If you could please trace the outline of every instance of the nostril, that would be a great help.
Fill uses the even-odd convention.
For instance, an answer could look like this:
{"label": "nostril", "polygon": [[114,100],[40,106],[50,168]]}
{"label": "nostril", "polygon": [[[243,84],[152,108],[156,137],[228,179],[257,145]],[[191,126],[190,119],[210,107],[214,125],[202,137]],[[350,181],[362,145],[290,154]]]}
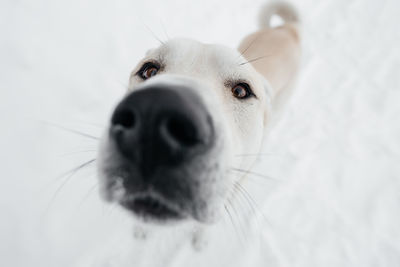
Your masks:
{"label": "nostril", "polygon": [[133,128],[135,125],[136,121],[135,114],[130,110],[121,110],[117,112],[116,112],[113,117],[112,119],[112,123],[114,126],[119,125],[124,127],[125,128]]}
{"label": "nostril", "polygon": [[197,135],[197,131],[195,125],[189,120],[183,117],[179,116],[173,116],[166,120],[165,126],[166,134],[167,134],[166,138],[171,139],[180,145],[187,146],[187,147],[196,145],[199,141]]}

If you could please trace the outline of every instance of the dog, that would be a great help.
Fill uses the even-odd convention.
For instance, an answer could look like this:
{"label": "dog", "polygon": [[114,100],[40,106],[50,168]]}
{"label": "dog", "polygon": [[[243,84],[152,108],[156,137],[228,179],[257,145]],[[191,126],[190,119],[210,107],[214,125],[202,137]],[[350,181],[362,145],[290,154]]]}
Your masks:
{"label": "dog", "polygon": [[[265,5],[260,11],[259,30],[245,37],[236,50],[221,45],[205,44],[190,39],[172,39],[149,51],[131,73],[128,91],[113,112],[109,126],[100,143],[98,170],[102,196],[108,201],[117,203],[130,213],[134,222],[143,226],[155,226],[159,229],[179,229],[180,225],[195,224],[204,228],[217,223],[226,215],[228,202],[236,198],[236,187],[245,180],[255,161],[255,157],[238,157],[238,155],[259,153],[267,130],[274,119],[274,114],[281,106],[293,86],[298,70],[301,52],[298,15],[291,5],[280,2]],[[270,27],[271,19],[275,14],[283,20],[282,26]]]}

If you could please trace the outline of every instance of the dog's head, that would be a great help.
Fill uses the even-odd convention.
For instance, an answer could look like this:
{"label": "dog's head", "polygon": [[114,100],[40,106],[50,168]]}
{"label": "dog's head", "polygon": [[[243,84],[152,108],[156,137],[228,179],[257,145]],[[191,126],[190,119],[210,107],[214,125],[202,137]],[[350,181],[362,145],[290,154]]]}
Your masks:
{"label": "dog's head", "polygon": [[205,44],[185,39],[174,39],[156,49],[150,50],[132,73],[128,92],[116,108],[111,118],[110,125],[103,139],[99,157],[99,169],[101,186],[105,196],[108,200],[117,202],[141,219],[163,222],[172,220],[193,219],[202,222],[214,221],[218,216],[231,196],[234,186],[243,176],[255,157],[239,157],[244,154],[257,154],[261,146],[265,124],[269,115],[268,111],[270,95],[268,85],[264,79],[237,51],[221,46]]}

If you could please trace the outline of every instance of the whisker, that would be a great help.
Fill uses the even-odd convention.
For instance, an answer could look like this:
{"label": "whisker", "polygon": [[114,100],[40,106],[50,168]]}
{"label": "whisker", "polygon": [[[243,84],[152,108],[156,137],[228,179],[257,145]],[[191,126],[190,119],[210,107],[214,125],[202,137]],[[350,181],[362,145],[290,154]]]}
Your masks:
{"label": "whisker", "polygon": [[101,215],[104,217],[110,217],[112,213],[116,208],[116,205],[113,205],[109,203],[103,202]]}
{"label": "whisker", "polygon": [[96,184],[92,186],[84,196],[78,205],[78,207],[81,207],[84,203],[94,191],[96,189],[100,186],[99,185],[97,182]]}
{"label": "whisker", "polygon": [[147,30],[151,33],[153,37],[163,45],[166,44],[159,38],[158,37],[145,23],[143,23]]}
{"label": "whisker", "polygon": [[236,216],[237,220],[236,219],[237,223],[239,229],[242,234],[241,236],[242,242],[242,243],[246,243],[247,239],[247,237],[245,223],[243,220],[243,216],[239,216],[242,214],[239,214],[238,210],[236,209],[234,204],[233,203],[233,202],[228,199],[228,201],[230,205],[231,206],[235,216]]}
{"label": "whisker", "polygon": [[243,195],[247,196],[247,198],[252,205],[254,212],[256,212],[258,208],[258,212],[260,212],[262,214],[261,210],[257,203],[247,190],[240,184],[239,183],[235,183],[235,184],[239,190],[239,191],[243,192]]}
{"label": "whisker", "polygon": [[250,194],[241,184],[237,183],[237,185],[248,197],[252,202],[254,206],[259,213],[263,218],[266,223],[270,225],[272,225],[270,221],[267,218],[258,204]]}
{"label": "whisker", "polygon": [[60,179],[67,176],[69,177],[75,174],[83,168],[88,166],[96,161],[96,158],[89,160],[68,171],[59,177],[59,179]]}
{"label": "whisker", "polygon": [[94,149],[90,149],[92,150],[83,150],[71,152],[62,154],[59,156],[63,156],[62,157],[76,154],[90,152],[95,152],[98,150]]}
{"label": "whisker", "polygon": [[45,121],[41,121],[41,122],[53,127],[69,132],[74,134],[86,137],[91,139],[98,140],[99,140],[99,137],[94,136],[77,130],[71,129],[68,128],[54,123]]}
{"label": "whisker", "polygon": [[120,85],[121,85],[124,90],[128,90],[129,88],[129,84],[126,83],[126,81],[118,80],[115,81]]}
{"label": "whisker", "polygon": [[234,222],[233,217],[227,205],[225,204],[224,203],[224,208],[227,213],[232,225],[232,227],[233,227],[237,237],[240,239],[240,235],[237,228],[236,224]]}
{"label": "whisker", "polygon": [[47,208],[46,209],[45,213],[47,213],[51,207],[51,206],[59,193],[62,189],[67,183],[73,175],[83,168],[90,165],[91,163],[95,162],[96,159],[92,159],[90,160],[85,162],[76,167],[62,175],[60,178],[64,178],[65,177],[64,181],[61,184],[56,190],[49,202],[49,204]]}
{"label": "whisker", "polygon": [[264,56],[258,57],[247,61],[239,64],[240,66],[251,63],[252,62],[258,61],[258,60],[266,58],[272,56],[270,55],[266,55]]}
{"label": "whisker", "polygon": [[[257,219],[257,213],[255,207],[247,197],[235,183],[233,188],[236,198],[236,202],[240,205],[239,210],[243,211],[238,219],[238,220],[242,222],[241,225],[245,227],[241,227],[241,228],[247,230],[245,231],[247,232],[243,231],[243,236],[245,240],[246,241],[251,229],[250,218],[250,216],[254,216],[255,219]],[[246,212],[250,212],[249,214]]]}
{"label": "whisker", "polygon": [[244,58],[244,55],[247,51],[255,42],[260,36],[261,35],[257,35],[244,50],[244,51],[241,52],[240,50],[239,53],[240,51],[240,56],[243,56]]}
{"label": "whisker", "polygon": [[105,126],[99,123],[91,122],[80,120],[79,120],[75,122],[80,123],[81,123],[92,126],[99,128],[100,128],[104,129],[105,127]]}
{"label": "whisker", "polygon": [[254,206],[248,197],[245,193],[246,192],[248,194],[246,190],[238,183],[234,183],[234,186],[237,191],[235,192],[239,192],[244,198],[253,212],[255,215],[256,213],[256,211]]}
{"label": "whisker", "polygon": [[240,194],[250,208],[250,209],[255,217],[255,219],[259,228],[260,229],[261,229],[261,225],[257,217],[257,213],[261,213],[262,215],[262,212],[255,201],[250,194],[244,187],[239,184],[241,183],[236,182],[235,184],[234,182],[234,187],[236,190],[236,192],[240,193]]}
{"label": "whisker", "polygon": [[160,22],[162,26],[164,33],[168,41],[170,38],[167,32],[165,25],[161,19]]}
{"label": "whisker", "polygon": [[265,175],[259,173],[253,172],[249,170],[245,170],[238,168],[230,168],[230,170],[243,173],[248,174],[254,175],[255,176],[269,179],[277,181],[281,181],[282,180],[278,179]]}
{"label": "whisker", "polygon": [[250,208],[250,210],[252,213],[256,222],[257,227],[260,232],[262,228],[262,225],[257,215],[258,214],[264,215],[259,207],[255,201],[244,187],[239,184],[241,183],[234,183],[234,186],[238,195],[242,197]]}
{"label": "whisker", "polygon": [[252,154],[250,153],[248,154],[238,154],[234,156],[237,157],[250,157],[267,156],[271,156],[284,157],[286,156],[272,153],[256,153]]}
{"label": "whisker", "polygon": [[[252,210],[255,217],[254,218],[256,223],[257,231],[262,232],[263,226],[262,221],[266,223],[267,225],[272,226],[271,222],[269,221],[264,213],[260,207],[254,199],[246,189],[239,183],[235,183],[235,187],[239,190],[237,191],[241,193],[247,201]],[[262,238],[258,239],[259,242],[262,242]],[[257,215],[261,215],[261,219],[259,216]],[[257,235],[260,236],[261,238],[261,235]]]}

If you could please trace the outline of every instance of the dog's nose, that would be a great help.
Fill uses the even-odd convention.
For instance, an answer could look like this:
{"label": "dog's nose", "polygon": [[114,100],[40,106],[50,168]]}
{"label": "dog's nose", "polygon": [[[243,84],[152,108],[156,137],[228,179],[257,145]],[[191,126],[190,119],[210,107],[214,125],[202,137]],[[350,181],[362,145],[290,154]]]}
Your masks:
{"label": "dog's nose", "polygon": [[177,165],[195,156],[208,150],[211,145],[213,130],[211,118],[199,96],[186,87],[177,87],[153,86],[153,87],[140,90],[131,93],[122,100],[115,110],[112,117],[110,133],[115,142],[120,153],[126,158],[136,164],[145,172],[150,172],[160,166],[172,166]]}

